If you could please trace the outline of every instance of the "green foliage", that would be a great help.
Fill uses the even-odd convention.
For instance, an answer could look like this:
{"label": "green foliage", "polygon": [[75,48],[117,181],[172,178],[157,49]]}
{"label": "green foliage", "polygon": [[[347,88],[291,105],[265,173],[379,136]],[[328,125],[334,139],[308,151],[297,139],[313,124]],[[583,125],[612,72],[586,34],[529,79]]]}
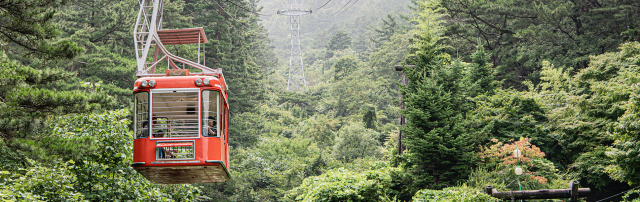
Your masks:
{"label": "green foliage", "polygon": [[37,0],[33,1],[27,0],[18,0],[16,1],[7,1],[0,4],[0,10],[4,10],[5,12],[0,13],[0,26],[3,27],[0,37],[0,49],[6,51],[10,49],[10,44],[14,44],[22,48],[28,55],[35,55],[47,59],[71,59],[84,50],[69,40],[61,40],[56,42],[52,40],[60,34],[52,20],[59,7],[65,4],[67,0]]}
{"label": "green foliage", "polygon": [[335,51],[336,50],[342,50],[350,47],[351,45],[351,37],[348,36],[348,34],[342,31],[338,31],[335,35],[333,35],[325,47],[329,50]]}
{"label": "green foliage", "polygon": [[552,140],[546,136],[538,125],[546,123],[547,118],[543,106],[533,98],[529,97],[526,93],[513,90],[504,90],[498,89],[491,95],[479,95],[472,100],[475,104],[475,109],[468,114],[467,126],[471,131],[474,137],[481,143],[488,143],[490,138],[494,138],[504,142],[511,140],[517,140],[521,137],[526,137],[533,138],[536,143],[543,143],[546,149]]}
{"label": "green foliage", "polygon": [[376,111],[375,106],[368,104],[367,105],[363,105],[361,108],[361,110],[363,113],[363,117],[362,121],[365,125],[365,128],[374,129],[375,131],[376,127],[377,118],[376,115]]}
{"label": "green foliage", "polygon": [[[588,152],[582,153],[575,161],[572,165],[580,169],[582,176],[581,175],[582,180],[587,182],[592,185],[599,188],[607,186],[615,181],[611,180],[616,178],[616,174],[617,174],[613,168],[620,164],[615,163],[612,157],[607,155],[608,148],[604,146],[598,146],[592,150]],[[609,176],[611,173],[611,177]],[[632,180],[628,181],[631,182]]]}
{"label": "green foliage", "polygon": [[340,124],[338,120],[334,119],[323,114],[318,114],[305,120],[304,128],[305,134],[311,137],[319,146],[324,147],[333,145],[336,134],[334,133],[340,128]]}
{"label": "green foliage", "polygon": [[495,81],[495,77],[494,77],[496,73],[492,67],[492,63],[490,61],[490,56],[485,52],[484,47],[478,46],[476,50],[472,55],[472,62],[465,69],[465,74],[464,83],[471,84],[468,86],[470,93],[467,95],[470,97],[475,97],[479,94],[492,94],[495,89],[499,87],[499,83]]}
{"label": "green foliage", "polygon": [[198,189],[188,185],[156,186],[147,181],[130,166],[133,157],[132,150],[133,133],[128,128],[130,122],[126,117],[130,114],[126,110],[108,111],[102,114],[75,114],[62,116],[46,120],[52,123],[42,134],[13,140],[15,145],[23,149],[19,153],[27,163],[21,165],[13,166],[5,160],[2,168],[10,171],[5,175],[1,175],[5,186],[1,192],[9,194],[1,196],[17,200],[29,200],[29,197],[46,201],[119,200],[153,200],[157,201],[180,200],[194,200],[199,193]]}
{"label": "green foliage", "polygon": [[[73,115],[65,116],[53,121],[56,123],[52,127],[52,138],[71,139],[79,142],[75,144],[92,144],[92,149],[85,152],[81,157],[74,159],[70,162],[69,169],[77,178],[74,182],[73,188],[84,195],[86,199],[95,200],[189,200],[195,199],[199,192],[196,188],[186,185],[156,186],[147,181],[130,166],[133,156],[132,150],[133,134],[128,127],[130,121],[126,118],[130,112],[124,110],[110,111],[103,114]],[[64,153],[57,153],[54,145],[42,145],[48,155],[64,156]]]}
{"label": "green foliage", "polygon": [[[269,51],[270,47],[267,36],[259,33],[266,32],[265,28],[258,25],[258,17],[239,7],[248,8],[255,8],[255,4],[248,1],[232,0],[233,3],[225,2],[219,2],[215,3],[209,0],[188,0],[186,1],[176,1],[175,10],[176,21],[172,24],[175,28],[196,27],[203,27],[208,36],[209,43],[205,45],[206,57],[206,65],[214,69],[222,68],[227,83],[229,87],[230,109],[232,113],[250,112],[255,110],[265,98],[265,89],[261,82],[264,77],[264,71],[275,63],[273,53]],[[224,12],[218,5],[224,6]],[[179,19],[184,16],[188,19]]]}
{"label": "green foliage", "polygon": [[370,38],[371,40],[379,45],[392,41],[391,37],[399,33],[405,33],[409,26],[403,25],[399,22],[398,22],[397,18],[390,14],[388,14],[385,16],[387,17],[382,19],[382,24],[378,27],[370,27],[373,29],[375,37],[371,36]]}
{"label": "green foliage", "polygon": [[448,55],[442,53],[438,43],[439,15],[436,10],[428,10],[436,5],[434,1],[429,1],[421,3],[421,8],[426,9],[417,19],[418,27],[416,38],[412,45],[411,53],[407,57],[407,63],[415,65],[415,67],[407,67],[403,70],[410,81],[406,87],[400,87],[404,98],[406,109],[401,112],[407,119],[407,123],[401,129],[406,137],[405,143],[407,147],[406,159],[403,163],[404,167],[414,175],[414,188],[439,188],[452,185],[462,181],[468,174],[474,160],[472,150],[474,143],[462,124],[466,114],[471,108],[471,104],[466,98],[468,91],[464,82],[463,66],[458,62],[446,67]]}
{"label": "green foliage", "polygon": [[640,27],[637,2],[629,0],[619,1],[604,0],[593,3],[581,1],[528,1],[524,0],[504,1],[442,0],[441,6],[446,10],[446,26],[443,34],[449,39],[444,43],[452,47],[446,51],[468,59],[472,56],[473,48],[480,45],[484,46],[492,57],[494,66],[499,72],[499,80],[505,80],[505,86],[514,86],[523,91],[522,81],[526,79],[537,82],[543,61],[548,61],[558,67],[578,70],[588,67],[590,55],[601,54],[616,50],[617,46],[627,40],[638,38],[628,35]]}
{"label": "green foliage", "polygon": [[394,172],[399,172],[398,168],[387,167],[358,173],[342,169],[337,169],[328,171],[322,175],[305,179],[300,186],[292,190],[286,197],[298,201],[388,201],[393,197],[393,193],[390,189],[392,185]]}
{"label": "green foliage", "polygon": [[319,174],[319,172],[324,170],[323,167],[326,156],[321,154],[321,152],[310,139],[303,139],[299,137],[291,138],[285,138],[274,136],[269,137],[262,137],[257,145],[252,148],[240,149],[236,151],[231,160],[231,168],[234,172],[232,174],[234,178],[229,188],[236,190],[237,195],[228,196],[228,200],[235,201],[275,200],[280,197],[284,196],[286,191],[300,184],[305,177]]}
{"label": "green foliage", "polygon": [[[69,4],[61,8],[61,12],[56,17],[57,24],[62,33],[62,37],[68,37],[72,39],[88,51],[75,60],[86,62],[85,59],[100,59],[99,52],[105,53],[105,50],[113,54],[134,55],[134,50],[131,35],[132,27],[127,25],[133,24],[138,12],[139,6],[136,2],[121,0],[68,0]],[[87,68],[97,68],[95,64],[87,64],[82,68],[77,68],[80,70]],[[128,66],[127,69],[135,70],[135,62],[133,66]],[[165,9],[170,11],[171,5],[166,5]],[[165,15],[173,13],[165,11]],[[118,66],[110,66],[115,69]],[[104,69],[105,73],[110,70]],[[129,78],[134,75],[128,74]],[[130,58],[132,61],[136,58]],[[171,20],[164,20],[166,22]]]}
{"label": "green foliage", "polygon": [[229,130],[230,130],[229,134],[234,134],[229,136],[229,145],[233,148],[244,148],[254,146],[259,140],[260,134],[264,133],[268,129],[266,124],[264,118],[257,114],[244,112],[230,117],[230,126]]}
{"label": "green foliage", "polygon": [[[259,11],[256,1],[173,0],[164,2],[164,29],[204,27],[209,39],[206,49],[208,66],[223,69],[228,84],[232,109],[230,135],[232,180],[228,183],[199,185],[202,190],[189,185],[156,186],[146,181],[130,167],[132,136],[126,110],[89,113],[109,107],[128,108],[135,67],[130,31],[138,6],[135,1],[75,0],[63,7],[65,1],[13,1],[5,5],[15,9],[0,15],[1,25],[9,25],[8,33],[0,37],[0,45],[5,52],[0,62],[0,156],[0,197],[4,200],[44,201],[103,200],[162,201],[218,200],[223,201],[427,201],[495,201],[480,191],[488,184],[503,190],[517,190],[513,168],[516,163],[510,153],[517,144],[525,153],[520,165],[527,171],[520,177],[523,189],[564,189],[569,180],[580,179],[583,185],[616,192],[615,181],[638,184],[637,129],[639,66],[638,42],[623,44],[620,52],[607,53],[626,40],[638,40],[638,3],[629,0],[588,2],[560,1],[414,1],[414,17],[396,13],[381,20],[379,14],[402,10],[388,6],[408,1],[367,1],[338,14],[348,16],[354,22],[338,19],[326,22],[309,18],[309,22],[332,26],[310,26],[301,32],[302,43],[311,50],[303,54],[309,91],[302,93],[282,92],[286,79],[286,58],[277,62],[273,48],[281,58],[288,55],[288,29],[273,28],[271,42],[257,16],[237,6]],[[170,47],[173,54],[195,59],[195,46]],[[404,69],[410,85],[399,85],[402,76],[391,67],[403,64],[417,65]],[[316,17],[338,11],[342,5],[330,3],[325,8],[313,10]],[[403,130],[405,153],[397,156],[397,130]],[[401,112],[397,100],[399,91],[404,95],[406,110]],[[406,126],[398,128],[398,119],[401,113],[409,120]],[[38,58],[19,57],[16,50],[25,50]],[[263,4],[266,12],[280,2],[268,1]],[[72,61],[52,60],[56,58],[76,58]],[[426,187],[445,190],[419,190]],[[514,89],[500,89],[503,84]]]}
{"label": "green foliage", "polygon": [[637,68],[638,42],[622,45],[620,52],[602,54],[591,58],[591,63],[588,68],[582,70],[572,77],[567,76],[562,73],[548,70],[542,74],[550,76],[542,77],[549,82],[541,89],[543,94],[557,94],[540,100],[547,103],[558,102],[564,103],[551,112],[549,128],[552,131],[550,135],[558,141],[556,149],[550,159],[565,165],[572,163],[581,171],[581,175],[592,184],[602,186],[614,182],[604,174],[608,163],[611,160],[605,157],[605,151],[598,146],[611,146],[614,140],[610,134],[615,133],[615,127],[626,112],[626,106],[633,91],[632,85],[640,81],[637,72]]}
{"label": "green foliage", "polygon": [[41,70],[35,69],[21,65],[18,61],[8,59],[6,55],[2,54],[0,57],[0,132],[6,141],[14,137],[25,137],[45,127],[43,117],[50,115],[58,115],[77,112],[85,112],[98,109],[104,106],[110,106],[112,99],[110,96],[100,93],[86,93],[78,91],[58,91],[54,89],[48,89],[49,86],[64,79],[64,78],[73,75],[58,69],[47,69]]}
{"label": "green foliage", "polygon": [[[637,84],[629,84],[631,92],[629,101],[622,106],[625,110],[624,114],[616,122],[613,135],[615,140],[614,147],[607,156],[612,157],[615,163],[609,171],[612,175],[612,179],[626,181],[632,184],[636,184],[640,183],[640,173],[637,169],[640,165],[640,151],[636,148],[640,148],[640,137],[638,134],[640,115],[639,117],[640,109],[640,89]],[[618,67],[626,74],[630,74],[635,80],[631,82],[636,82],[640,74],[637,73],[637,69],[640,64],[640,44],[636,42],[623,45],[622,50],[619,54],[623,57],[616,61],[624,63]]]}
{"label": "green foliage", "polygon": [[381,156],[381,149],[377,140],[379,133],[371,129],[365,128],[362,123],[355,122],[344,126],[338,131],[332,153],[335,158],[345,162],[349,162],[355,159],[368,156],[379,157]]}
{"label": "green foliage", "polygon": [[350,55],[349,56],[345,56],[337,59],[337,60],[332,67],[334,71],[334,79],[336,80],[340,80],[348,75],[352,73],[356,70],[358,65],[357,60],[354,56]]}
{"label": "green foliage", "polygon": [[[469,105],[465,98],[462,83],[458,82],[461,78],[460,70],[454,66],[447,68],[442,66],[438,69],[424,70],[413,68],[406,70],[407,76],[411,81],[408,87],[401,90],[405,96],[406,109],[403,114],[409,122],[402,129],[406,135],[406,143],[408,151],[406,166],[416,174],[416,187],[439,187],[454,184],[468,173],[469,166],[473,159],[472,154],[473,141],[461,123],[464,119],[465,112],[469,110]],[[421,71],[429,71],[429,76],[421,78]]]}
{"label": "green foliage", "polygon": [[429,190],[427,189],[418,191],[414,197],[413,196],[413,201],[417,202],[434,201],[457,202],[497,202],[502,200],[492,197],[486,194],[478,189],[473,189],[469,187],[465,186],[459,186],[455,187],[452,187],[441,190]]}
{"label": "green foliage", "polygon": [[0,189],[0,196],[2,200],[17,201],[84,201],[84,196],[73,189],[73,184],[76,180],[74,175],[73,175],[64,164],[59,168],[33,167],[18,172],[25,174],[11,173],[6,171],[2,171],[2,189]]}

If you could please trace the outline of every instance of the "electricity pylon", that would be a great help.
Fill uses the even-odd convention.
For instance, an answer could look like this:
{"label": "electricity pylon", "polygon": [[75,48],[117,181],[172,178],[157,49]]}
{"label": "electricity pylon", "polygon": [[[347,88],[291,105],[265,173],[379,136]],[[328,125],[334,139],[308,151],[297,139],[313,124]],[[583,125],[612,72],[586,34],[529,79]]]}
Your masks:
{"label": "electricity pylon", "polygon": [[304,9],[304,4],[290,4],[288,9],[278,10],[277,14],[288,16],[290,16],[291,44],[291,49],[289,71],[287,91],[296,91],[300,92],[306,90],[306,81],[304,75],[304,71],[300,45],[300,16],[312,13],[312,9]]}

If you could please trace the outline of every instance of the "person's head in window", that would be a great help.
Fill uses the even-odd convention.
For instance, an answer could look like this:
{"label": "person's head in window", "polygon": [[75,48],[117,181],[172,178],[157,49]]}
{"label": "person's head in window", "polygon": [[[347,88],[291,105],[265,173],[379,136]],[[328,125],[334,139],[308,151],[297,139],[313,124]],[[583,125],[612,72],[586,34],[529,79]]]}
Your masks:
{"label": "person's head in window", "polygon": [[148,137],[149,133],[149,128],[148,123],[149,125],[148,121],[142,121],[142,128],[137,130],[139,131],[138,132],[136,138],[144,138]]}
{"label": "person's head in window", "polygon": [[157,133],[154,133],[154,137],[158,138],[163,137],[164,137],[165,134],[163,130],[158,130]]}
{"label": "person's head in window", "polygon": [[217,133],[216,122],[212,116],[210,116],[206,119],[208,119],[207,130],[209,135],[212,136],[217,136]]}
{"label": "person's head in window", "polygon": [[206,119],[208,119],[208,126],[211,127],[215,127],[216,121],[215,121],[213,116],[210,116]]}

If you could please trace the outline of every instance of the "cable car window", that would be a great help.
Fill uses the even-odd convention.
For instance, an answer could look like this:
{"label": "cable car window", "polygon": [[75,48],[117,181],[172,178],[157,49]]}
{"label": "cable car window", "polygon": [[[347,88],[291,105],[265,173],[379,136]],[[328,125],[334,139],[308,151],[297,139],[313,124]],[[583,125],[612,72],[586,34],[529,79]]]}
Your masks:
{"label": "cable car window", "polygon": [[198,122],[198,115],[197,111],[198,105],[198,91],[170,91],[164,90],[162,91],[152,91],[152,119],[151,124],[153,138],[165,138],[188,137],[199,137]]}
{"label": "cable car window", "polygon": [[220,123],[218,122],[219,118],[219,93],[218,91],[204,90],[202,93],[202,126],[203,136],[219,136],[220,127]]}
{"label": "cable car window", "polygon": [[224,139],[226,138],[225,135],[226,135],[225,133],[225,129],[224,131],[226,125],[224,125],[226,121],[226,116],[225,118],[226,111],[227,109],[222,106],[221,105],[222,114],[221,112],[220,125],[221,126],[220,133],[222,138]]}
{"label": "cable car window", "polygon": [[134,95],[135,102],[134,111],[135,112],[134,117],[134,131],[136,131],[135,136],[137,138],[144,138],[148,137],[149,133],[149,92],[139,92]]}

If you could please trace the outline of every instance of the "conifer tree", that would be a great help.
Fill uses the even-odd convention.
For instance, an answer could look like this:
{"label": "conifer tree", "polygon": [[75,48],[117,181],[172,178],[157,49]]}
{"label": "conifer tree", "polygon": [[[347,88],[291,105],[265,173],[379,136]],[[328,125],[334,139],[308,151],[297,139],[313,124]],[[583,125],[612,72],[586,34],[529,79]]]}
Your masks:
{"label": "conifer tree", "polygon": [[[59,91],[53,88],[56,83],[75,75],[58,69],[44,69],[40,70],[25,66],[18,61],[10,59],[3,52],[0,56],[0,134],[5,141],[16,137],[23,138],[29,136],[35,131],[41,130],[45,124],[43,119],[50,115],[57,115],[76,112],[82,112],[100,108],[110,104],[111,99],[106,95],[93,92],[89,93],[78,91]],[[39,1],[11,1],[0,5],[1,9],[7,12],[0,12],[0,22],[2,26],[0,40],[8,44],[2,47],[5,51],[11,47],[21,47],[27,54],[41,56],[41,58],[58,59],[72,58],[83,50],[67,39],[55,43],[50,41],[60,33],[51,22],[53,16],[57,10],[66,1],[50,0],[41,0]]]}
{"label": "conifer tree", "polygon": [[335,35],[332,36],[326,47],[330,50],[342,50],[350,47],[351,45],[351,37],[349,37],[346,33],[342,31],[338,31]]}
{"label": "conifer tree", "polygon": [[378,44],[382,44],[391,40],[391,36],[393,36],[399,30],[396,30],[400,27],[395,17],[394,18],[391,14],[387,14],[386,19],[383,18],[381,27],[377,28],[378,27],[371,27],[375,33],[376,38],[372,37],[369,38],[374,42]]}
{"label": "conifer tree", "polygon": [[65,72],[59,69],[49,69],[39,70],[24,66],[17,61],[8,59],[3,53],[0,57],[0,135],[6,140],[10,140],[15,137],[21,138],[26,137],[36,131],[41,131],[45,125],[43,119],[50,115],[58,115],[79,112],[84,112],[101,108],[110,105],[112,99],[107,95],[94,92],[70,91],[59,91],[55,89],[50,89],[49,86],[74,75],[73,73]]}
{"label": "conifer tree", "polygon": [[473,161],[472,142],[462,123],[466,112],[470,110],[470,105],[466,98],[467,93],[463,79],[462,65],[458,62],[448,66],[448,55],[442,52],[442,47],[438,45],[438,30],[439,16],[436,9],[430,9],[438,6],[432,0],[420,4],[425,10],[417,20],[419,29],[406,62],[416,66],[404,68],[405,74],[410,81],[407,86],[401,88],[406,108],[402,113],[407,119],[407,123],[401,129],[406,137],[407,153],[404,165],[414,176],[414,188],[440,188],[458,183],[469,173]]}
{"label": "conifer tree", "polygon": [[57,11],[67,0],[17,0],[15,1],[3,1],[0,4],[0,30],[0,49],[6,52],[13,46],[20,47],[26,54],[38,56],[50,59],[64,58],[69,59],[74,57],[83,50],[69,40],[61,40],[56,42],[48,41],[60,35],[60,33],[52,22],[52,19]]}

